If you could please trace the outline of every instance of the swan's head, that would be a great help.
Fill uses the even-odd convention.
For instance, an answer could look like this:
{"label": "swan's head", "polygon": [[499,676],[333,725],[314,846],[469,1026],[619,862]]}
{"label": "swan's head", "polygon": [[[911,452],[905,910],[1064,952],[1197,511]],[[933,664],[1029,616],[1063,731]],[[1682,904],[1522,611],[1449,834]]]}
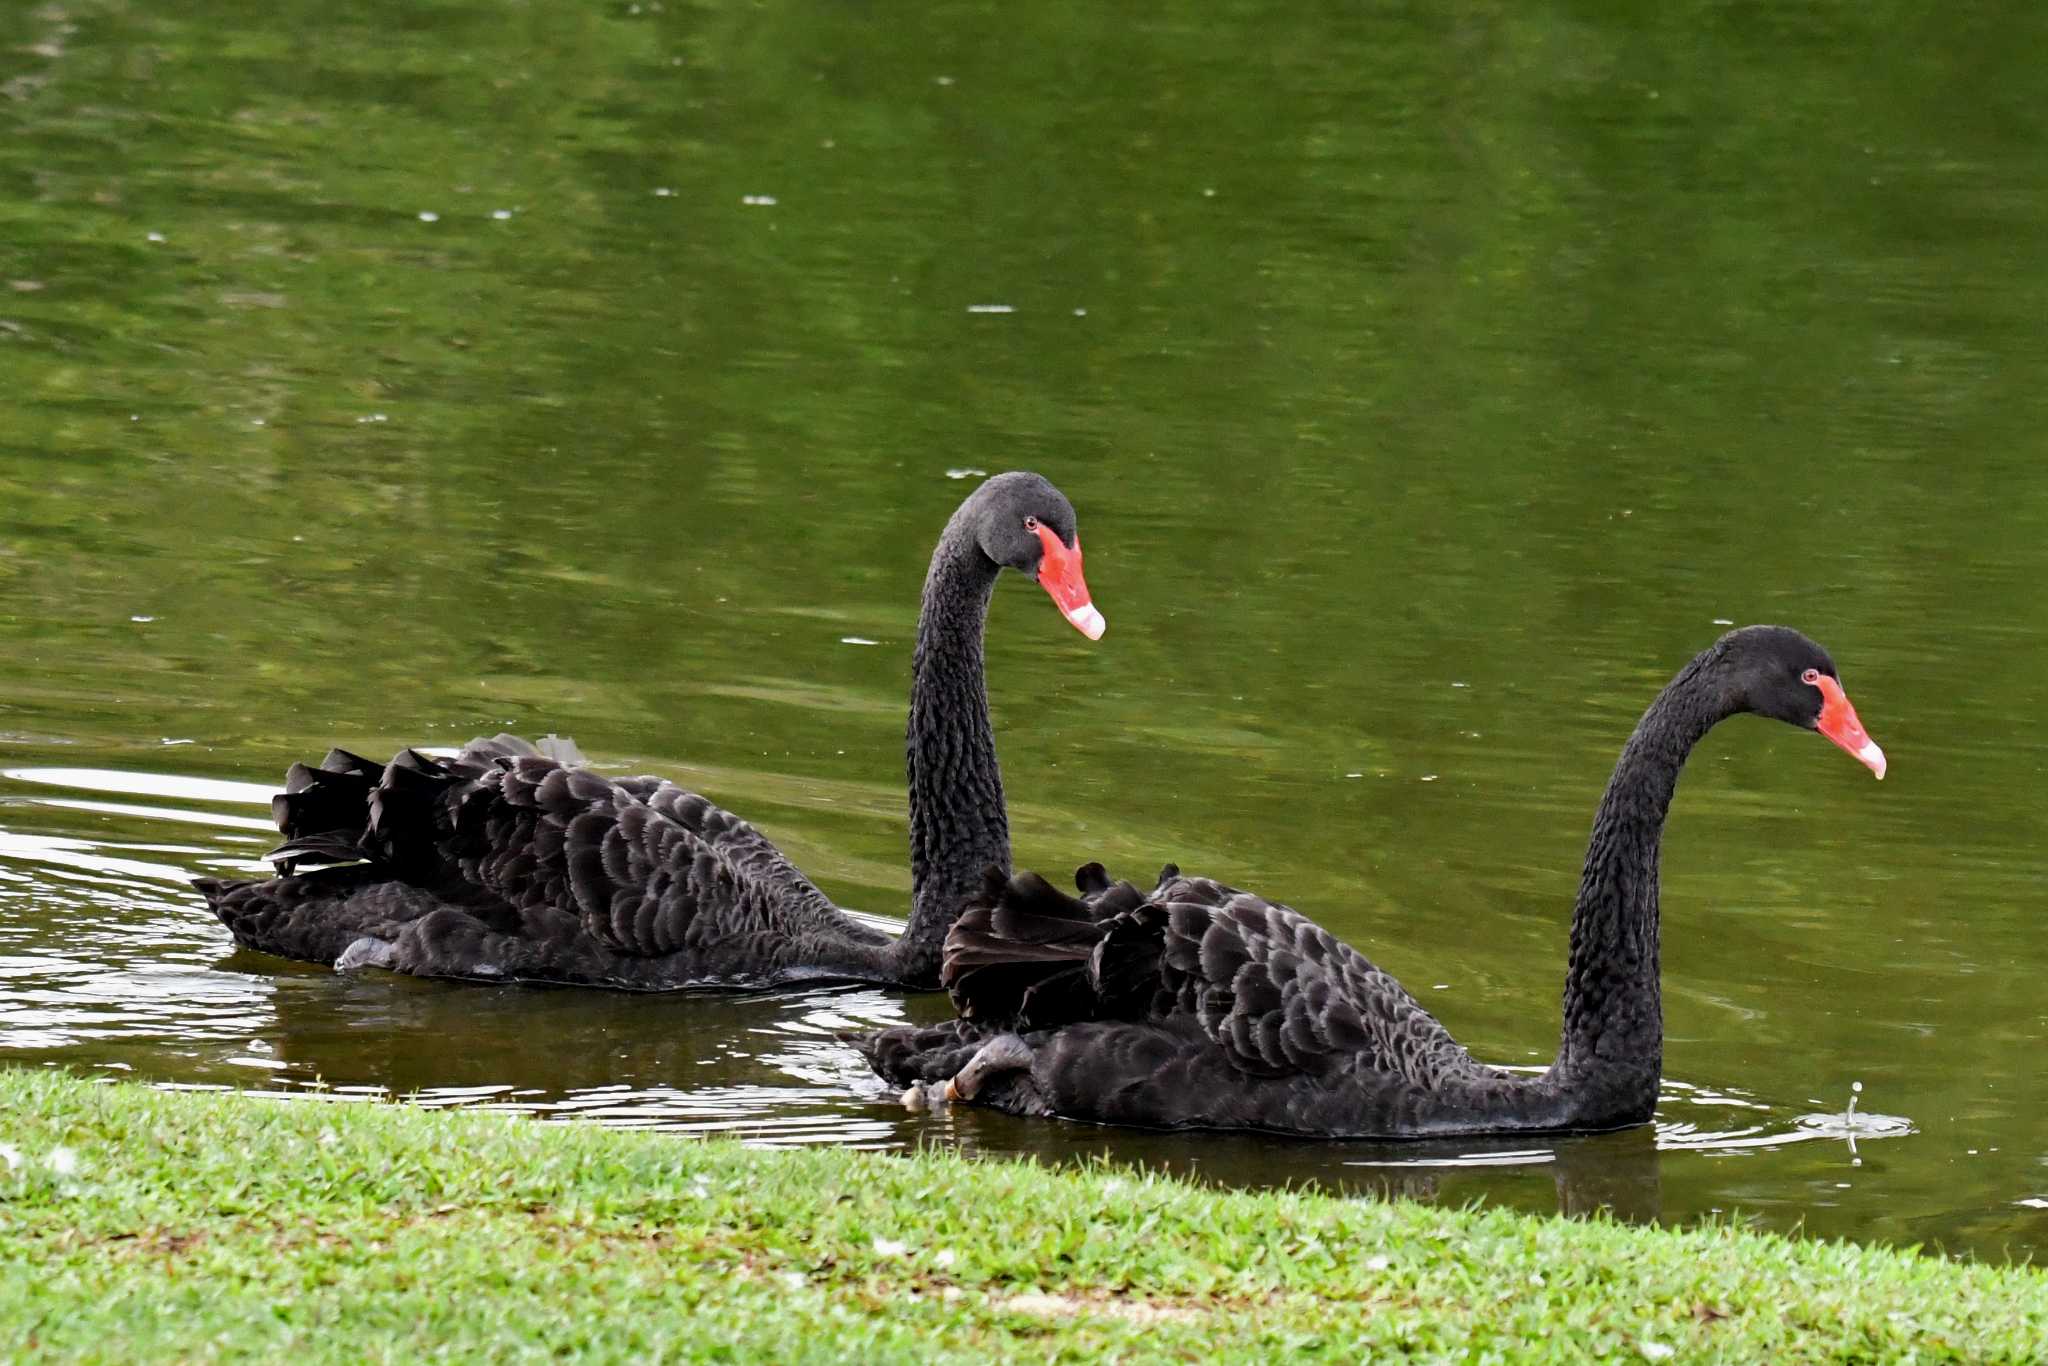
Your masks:
{"label": "swan's head", "polygon": [[1100,639],[1106,628],[1105,617],[1093,606],[1083,573],[1076,515],[1067,498],[1051,483],[1033,472],[1010,472],[990,477],[970,499],[975,537],[982,551],[995,563],[1030,575],[1046,590],[1067,620],[1091,640]]}
{"label": "swan's head", "polygon": [[1831,657],[1821,646],[1796,630],[1781,626],[1750,626],[1730,633],[1719,642],[1719,663],[1742,708],[1820,733],[1867,766],[1881,780],[1888,764],[1881,748],[1869,737],[1845,693]]}

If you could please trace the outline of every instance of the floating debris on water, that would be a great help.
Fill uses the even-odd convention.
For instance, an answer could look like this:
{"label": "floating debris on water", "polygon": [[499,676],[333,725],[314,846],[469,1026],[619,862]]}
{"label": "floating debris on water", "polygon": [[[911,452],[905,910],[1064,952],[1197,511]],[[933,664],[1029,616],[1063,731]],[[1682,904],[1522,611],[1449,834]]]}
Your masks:
{"label": "floating debris on water", "polygon": [[777,205],[778,201],[775,196],[763,194],[750,194],[742,196],[741,203],[744,205],[761,207]]}
{"label": "floating debris on water", "polygon": [[439,221],[440,216],[437,212],[429,210],[422,210],[417,215],[418,220],[424,223],[434,223]]}
{"label": "floating debris on water", "polygon": [[973,477],[986,477],[987,471],[983,469],[966,467],[956,467],[945,470],[945,477],[951,480],[958,480]]}
{"label": "floating debris on water", "polygon": [[968,306],[966,311],[971,314],[1010,314],[1015,312],[1014,306],[1004,304],[977,304]]}
{"label": "floating debris on water", "polygon": [[840,637],[840,643],[857,646],[875,646],[881,643],[877,640],[856,636]]}

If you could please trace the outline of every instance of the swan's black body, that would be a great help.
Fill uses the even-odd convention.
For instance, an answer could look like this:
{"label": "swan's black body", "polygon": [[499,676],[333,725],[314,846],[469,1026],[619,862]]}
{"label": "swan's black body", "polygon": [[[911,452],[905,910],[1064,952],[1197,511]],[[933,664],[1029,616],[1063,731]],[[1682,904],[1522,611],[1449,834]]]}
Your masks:
{"label": "swan's black body", "polygon": [[[1069,617],[1093,636],[1102,629],[1081,581],[1074,512],[1059,491],[1038,475],[1011,473],[989,479],[959,507],[940,539],[926,580],[914,662],[907,744],[912,856],[913,909],[905,933],[895,940],[844,915],[753,827],[702,797],[655,778],[606,779],[561,750],[545,753],[510,735],[472,742],[451,760],[406,751],[383,767],[337,749],[316,770],[295,764],[273,810],[287,841],[275,854],[282,876],[262,881],[195,883],[243,947],[340,967],[376,966],[424,976],[585,984],[643,990],[693,986],[760,987],[838,978],[928,989],[936,985],[942,940],[987,866],[1009,866],[1007,817],[984,688],[982,636],[991,593],[1004,566],[1039,574]],[[1047,579],[1057,553],[1080,597]],[[298,873],[302,861],[337,865]]]}
{"label": "swan's black body", "polygon": [[[1822,675],[1839,698],[1833,665],[1817,645],[1785,627],[1733,631],[1683,669],[1645,714],[1622,754],[1596,815],[1574,914],[1559,1055],[1544,1074],[1514,1073],[1479,1063],[1392,978],[1293,909],[1169,867],[1150,894],[1107,881],[1098,864],[1081,869],[1082,900],[1065,896],[1029,872],[1009,879],[992,868],[984,892],[948,936],[943,974],[961,1017],[938,1027],[892,1029],[859,1041],[877,1071],[892,1082],[1017,1113],[1163,1128],[1247,1129],[1332,1137],[1395,1137],[1609,1129],[1650,1119],[1661,1075],[1662,1026],[1658,960],[1658,861],[1661,830],[1687,752],[1721,718],[1751,710],[1812,729],[1823,716]],[[1882,774],[1883,760],[1843,699],[1827,733]]]}

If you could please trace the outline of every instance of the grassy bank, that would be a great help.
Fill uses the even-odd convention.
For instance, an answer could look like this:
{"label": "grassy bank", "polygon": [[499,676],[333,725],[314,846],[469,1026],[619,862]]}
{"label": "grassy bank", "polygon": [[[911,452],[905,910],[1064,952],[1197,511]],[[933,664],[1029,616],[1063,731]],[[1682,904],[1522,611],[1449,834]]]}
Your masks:
{"label": "grassy bank", "polygon": [[784,1361],[1127,1357],[1275,1359],[1284,1352],[1356,1361],[1365,1353],[1518,1359],[2033,1360],[2048,1354],[2048,1274],[1952,1265],[1906,1254],[1716,1230],[1683,1233],[1298,1195],[1231,1195],[1110,1171],[1063,1175],[1023,1165],[821,1151],[756,1152],[725,1144],[397,1106],[293,1103],[90,1084],[43,1071],[0,1073],[0,1355],[120,1359],[291,1356],[306,1359],[590,1355]]}

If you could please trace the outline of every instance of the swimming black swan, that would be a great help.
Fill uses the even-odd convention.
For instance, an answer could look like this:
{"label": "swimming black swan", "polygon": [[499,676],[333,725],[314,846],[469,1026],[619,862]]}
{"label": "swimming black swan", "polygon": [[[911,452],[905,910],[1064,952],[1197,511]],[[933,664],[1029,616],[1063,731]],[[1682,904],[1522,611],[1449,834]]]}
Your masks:
{"label": "swimming black swan", "polygon": [[1601,1130],[1650,1120],[1661,1076],[1658,880],[1659,837],[1681,768],[1692,746],[1719,720],[1747,710],[1820,732],[1884,777],[1885,755],[1863,730],[1826,652],[1790,628],[1762,626],[1730,632],[1684,667],[1645,713],[1623,751],[1596,815],[1573,917],[1559,1054],[1544,1074],[1520,1074],[1479,1064],[1392,978],[1291,908],[1168,867],[1149,896],[1087,864],[1077,876],[1083,900],[1061,895],[1035,874],[988,873],[984,892],[948,935],[942,975],[962,1018],[933,1028],[895,1027],[856,1041],[879,1074],[907,1091],[906,1103],[966,1100],[1010,1112],[1160,1128],[1250,1129],[1312,1136],[1401,1138],[1502,1132]]}
{"label": "swimming black swan", "polygon": [[[937,986],[942,940],[990,866],[1008,868],[1008,821],[985,692],[983,638],[988,603],[1004,566],[1035,576],[1074,627],[1097,640],[1106,623],[1089,599],[1073,507],[1049,481],[1018,471],[989,478],[959,506],[938,542],[925,582],[915,650],[907,740],[913,906],[905,932],[895,940],[844,915],[757,830],[701,796],[655,778],[608,779],[577,765],[572,746],[537,748],[511,735],[473,741],[451,760],[406,750],[385,766],[336,749],[317,770],[294,764],[272,811],[287,840],[273,855],[283,875],[264,881],[194,881],[241,946],[341,968],[376,966],[422,976],[555,982],[650,990],[695,985],[765,987],[797,981],[842,979],[927,989]],[[302,861],[332,866],[297,872]]]}

